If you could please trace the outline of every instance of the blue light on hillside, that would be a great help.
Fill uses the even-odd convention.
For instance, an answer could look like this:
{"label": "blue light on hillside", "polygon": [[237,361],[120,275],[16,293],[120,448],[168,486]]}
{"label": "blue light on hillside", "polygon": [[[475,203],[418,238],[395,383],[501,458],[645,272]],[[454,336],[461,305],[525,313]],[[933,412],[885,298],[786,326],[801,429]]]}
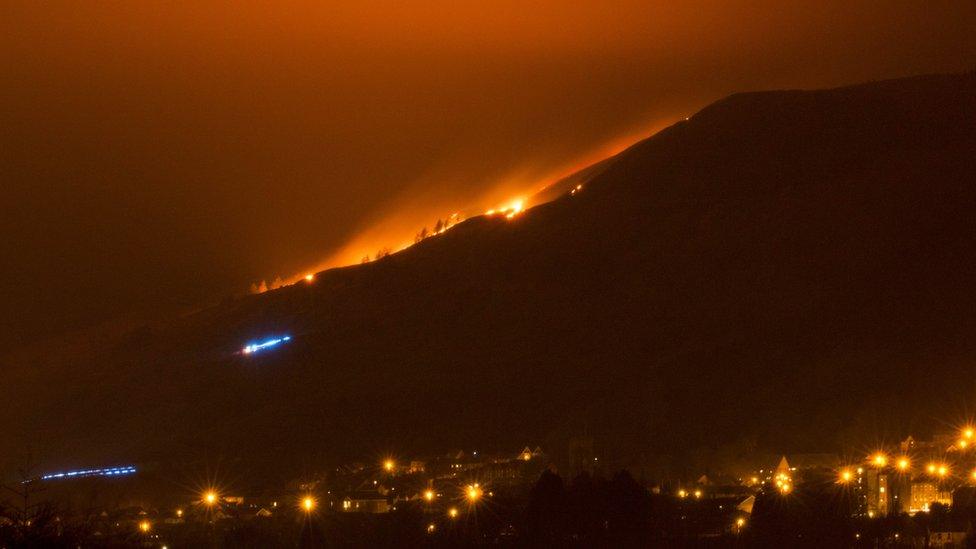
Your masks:
{"label": "blue light on hillside", "polygon": [[40,477],[41,480],[53,480],[67,478],[73,478],[96,477],[100,476],[105,477],[110,477],[128,475],[136,472],[136,466],[120,466],[122,467],[102,468],[69,471],[45,474]]}
{"label": "blue light on hillside", "polygon": [[282,336],[284,337],[270,339],[259,343],[253,343],[246,345],[243,349],[243,354],[250,354],[269,348],[273,347],[282,343],[290,341],[291,337],[289,336]]}

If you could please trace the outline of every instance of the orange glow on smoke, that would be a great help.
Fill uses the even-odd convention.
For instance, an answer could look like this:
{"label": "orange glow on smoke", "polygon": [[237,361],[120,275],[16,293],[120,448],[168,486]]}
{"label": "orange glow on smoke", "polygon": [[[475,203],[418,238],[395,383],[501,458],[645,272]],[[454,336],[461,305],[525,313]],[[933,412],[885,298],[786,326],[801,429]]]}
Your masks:
{"label": "orange glow on smoke", "polygon": [[[417,229],[424,226],[423,220],[438,219],[437,213],[432,215],[428,212],[400,211],[364,230],[326,260],[303,272],[286,279],[276,279],[273,283],[263,282],[252,285],[252,293],[259,293],[303,281],[311,283],[315,277],[313,273],[328,269],[370,262],[407,249],[425,238],[443,234],[467,218],[461,210],[441,217],[442,225],[426,232],[423,238],[418,238]],[[557,170],[552,170],[543,176],[520,182],[520,178],[515,176],[488,186],[492,189],[485,196],[496,194],[500,188],[522,189],[515,197],[482,211],[485,216],[497,216],[512,220],[536,204],[531,201],[532,196],[547,189],[555,183],[595,163],[620,153],[635,143],[655,133],[680,118],[676,117],[650,125],[643,130],[627,134],[610,141]],[[583,189],[581,184],[567,191],[573,196]]]}

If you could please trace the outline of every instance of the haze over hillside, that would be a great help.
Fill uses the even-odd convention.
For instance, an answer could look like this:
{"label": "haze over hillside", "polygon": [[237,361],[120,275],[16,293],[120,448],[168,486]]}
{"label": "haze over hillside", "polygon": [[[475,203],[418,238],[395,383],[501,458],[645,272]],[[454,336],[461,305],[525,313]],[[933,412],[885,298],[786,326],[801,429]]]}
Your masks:
{"label": "haze over hillside", "polygon": [[5,77],[0,112],[0,254],[6,265],[0,283],[0,349],[16,347],[108,321],[149,322],[247,291],[249,286],[354,262],[385,247],[397,250],[424,226],[453,213],[481,212],[538,189],[544,183],[600,159],[599,152],[645,136],[736,90],[829,87],[898,76],[964,71],[976,65],[976,2],[752,0],[675,2],[666,0],[449,2],[442,0],[331,2],[295,0],[237,3],[209,0],[186,2],[14,2],[5,2],[0,25],[0,73]]}
{"label": "haze over hillside", "polygon": [[[949,415],[973,411],[976,355],[976,217],[976,73],[902,79],[824,91],[775,91],[732,95],[623,152],[582,179],[583,189],[513,218],[479,217],[377,262],[320,273],[314,282],[234,300],[172,322],[84,343],[85,352],[6,355],[1,399],[9,404],[0,424],[0,456],[15,456],[29,445],[45,465],[60,467],[122,461],[170,461],[217,455],[233,456],[255,466],[297,468],[310,461],[464,447],[512,448],[540,444],[559,452],[569,438],[587,430],[610,458],[624,462],[732,445],[739,449],[806,450],[877,442],[861,438],[867,431],[894,438],[909,428],[921,433]],[[290,334],[294,339],[270,352],[241,356],[242,344],[274,334]]]}

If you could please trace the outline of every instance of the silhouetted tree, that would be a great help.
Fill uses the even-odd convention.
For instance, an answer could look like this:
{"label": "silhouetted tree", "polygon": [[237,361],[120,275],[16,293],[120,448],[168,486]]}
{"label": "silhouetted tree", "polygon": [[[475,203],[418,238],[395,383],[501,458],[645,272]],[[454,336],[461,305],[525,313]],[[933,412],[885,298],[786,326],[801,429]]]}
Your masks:
{"label": "silhouetted tree", "polygon": [[606,491],[601,481],[595,479],[587,472],[583,470],[572,482],[567,491],[568,513],[574,533],[578,536],[579,541],[584,545],[591,545],[595,544],[604,537],[604,518],[607,512]]}
{"label": "silhouetted tree", "polygon": [[559,542],[566,527],[566,513],[567,509],[563,481],[559,475],[547,469],[543,472],[531,491],[526,511],[526,522],[525,527],[526,541],[532,544],[547,544]]}
{"label": "silhouetted tree", "polygon": [[418,243],[424,239],[428,236],[428,230],[426,226],[424,226],[421,230],[415,237],[415,243]]}
{"label": "silhouetted tree", "polygon": [[854,534],[852,518],[853,504],[851,498],[845,497],[834,483],[806,483],[795,487],[794,491],[784,495],[772,490],[766,490],[757,495],[749,527],[746,531],[753,544],[763,546],[782,546],[835,547],[848,545]]}
{"label": "silhouetted tree", "polygon": [[40,485],[33,469],[33,461],[29,452],[24,465],[18,471],[21,480],[13,485],[3,485],[4,489],[15,496],[13,507],[0,508],[0,547],[69,547],[78,545],[81,534],[80,530],[75,528],[66,528],[54,506],[50,501],[37,501],[35,495],[44,489]]}
{"label": "silhouetted tree", "polygon": [[635,481],[628,471],[619,471],[613,478],[609,484],[608,489],[606,521],[609,538],[614,545],[626,545],[630,546],[643,545],[649,534],[651,511],[650,496],[646,490]]}

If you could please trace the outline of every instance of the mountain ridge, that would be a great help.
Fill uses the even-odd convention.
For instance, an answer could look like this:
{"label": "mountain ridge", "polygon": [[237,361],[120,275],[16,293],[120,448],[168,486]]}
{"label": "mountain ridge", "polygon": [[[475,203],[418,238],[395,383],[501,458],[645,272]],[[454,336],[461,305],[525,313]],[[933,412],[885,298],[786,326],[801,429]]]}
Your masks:
{"label": "mountain ridge", "polygon": [[[617,462],[632,463],[643,454],[715,453],[726,446],[808,450],[861,443],[866,435],[897,436],[909,429],[925,430],[938,414],[928,411],[932,398],[943,398],[953,419],[963,413],[973,390],[947,380],[971,374],[976,297],[968,288],[976,263],[976,192],[970,183],[976,178],[976,73],[883,81],[829,90],[754,92],[732,95],[612,157],[577,193],[533,208],[513,219],[477,217],[378,262],[321,272],[315,280],[213,306],[170,325],[139,329],[77,361],[65,356],[14,380],[35,404],[7,417],[5,454],[43,432],[48,460],[86,461],[121,455],[155,460],[242,453],[258,464],[345,458],[380,452],[420,452],[449,447],[520,447],[536,441],[563,453],[568,439],[586,429]],[[285,332],[294,336],[290,344],[256,357],[234,355],[248,340]],[[64,388],[45,385],[53,371],[64,377]],[[25,402],[8,388],[9,402]]]}

